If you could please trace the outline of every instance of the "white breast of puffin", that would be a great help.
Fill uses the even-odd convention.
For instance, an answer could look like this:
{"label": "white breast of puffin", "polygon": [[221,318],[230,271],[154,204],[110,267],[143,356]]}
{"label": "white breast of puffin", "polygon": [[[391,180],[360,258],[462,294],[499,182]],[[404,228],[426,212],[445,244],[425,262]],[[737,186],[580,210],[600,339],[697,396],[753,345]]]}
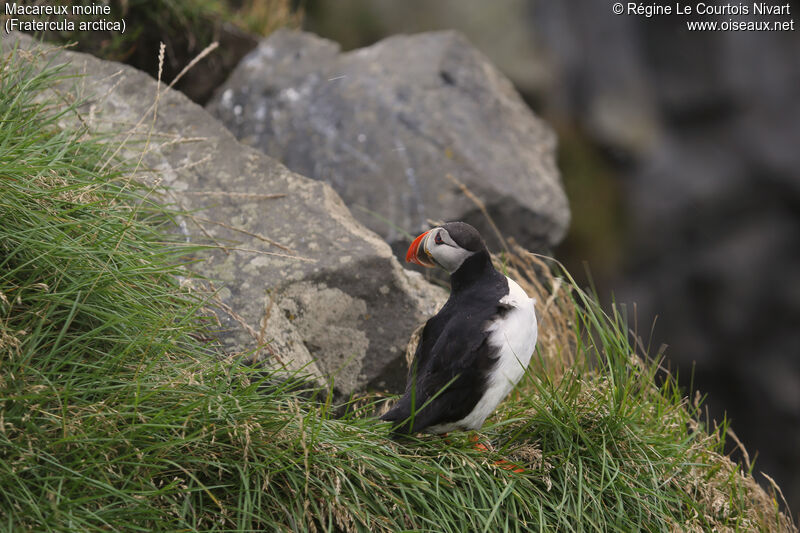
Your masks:
{"label": "white breast of puffin", "polygon": [[510,293],[501,299],[499,303],[512,307],[502,317],[488,324],[486,330],[489,334],[488,342],[497,349],[497,360],[494,367],[488,377],[486,391],[474,408],[466,417],[454,423],[431,428],[436,433],[459,429],[466,430],[478,430],[523,376],[534,351],[537,338],[537,323],[534,308],[535,301],[529,297],[517,283],[507,277]]}

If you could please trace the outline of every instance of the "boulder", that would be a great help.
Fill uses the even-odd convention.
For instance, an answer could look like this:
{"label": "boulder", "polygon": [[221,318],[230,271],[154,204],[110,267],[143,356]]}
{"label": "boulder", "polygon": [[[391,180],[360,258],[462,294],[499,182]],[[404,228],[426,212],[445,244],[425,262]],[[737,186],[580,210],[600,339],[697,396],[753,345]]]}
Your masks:
{"label": "boulder", "polygon": [[532,249],[548,249],[562,240],[570,220],[568,204],[554,160],[556,140],[550,128],[530,111],[507,79],[459,34],[449,31],[391,37],[369,47],[342,54],[337,44],[306,33],[282,30],[261,41],[258,47],[246,56],[207,106],[240,140],[283,162],[292,170],[329,184],[340,194],[358,220],[377,232],[399,252],[406,246],[408,236],[428,226],[428,220],[464,220],[475,225],[495,248],[495,233],[473,201],[462,192],[458,181],[484,201],[488,212],[503,234]]}
{"label": "boulder", "polygon": [[[304,365],[307,370],[332,378],[337,391],[346,394],[370,385],[399,391],[405,383],[404,351],[411,332],[444,302],[445,292],[425,282],[418,274],[402,268],[385,242],[356,221],[333,189],[326,184],[292,172],[273,159],[236,141],[225,127],[189,99],[134,68],[79,53],[54,51],[49,59],[66,65],[67,71],[82,76],[61,81],[60,94],[71,94],[80,101],[81,120],[93,131],[119,133],[112,142],[123,141],[122,155],[140,163],[140,176],[164,187],[165,199],[190,212],[176,227],[188,242],[212,244],[191,268],[214,281],[221,302],[217,312],[224,327],[219,336],[229,353],[271,353],[292,369]],[[2,37],[4,52],[17,42],[28,48],[36,46],[28,36],[13,34]]]}

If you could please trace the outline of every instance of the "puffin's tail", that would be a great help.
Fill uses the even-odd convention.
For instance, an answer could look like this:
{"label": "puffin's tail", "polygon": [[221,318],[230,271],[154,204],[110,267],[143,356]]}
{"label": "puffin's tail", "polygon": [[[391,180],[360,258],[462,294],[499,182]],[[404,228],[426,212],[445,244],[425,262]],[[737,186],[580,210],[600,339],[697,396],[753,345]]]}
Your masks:
{"label": "puffin's tail", "polygon": [[378,418],[383,421],[393,422],[390,432],[390,436],[394,439],[400,440],[415,433],[414,425],[410,415],[409,410],[405,404],[402,397],[391,409]]}

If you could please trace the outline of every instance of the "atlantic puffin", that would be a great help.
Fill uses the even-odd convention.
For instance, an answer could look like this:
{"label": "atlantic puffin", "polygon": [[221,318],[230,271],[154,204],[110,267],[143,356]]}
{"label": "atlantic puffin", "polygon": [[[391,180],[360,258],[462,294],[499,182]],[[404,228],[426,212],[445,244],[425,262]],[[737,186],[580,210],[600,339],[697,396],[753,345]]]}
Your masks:
{"label": "atlantic puffin", "polygon": [[515,282],[495,269],[485,243],[476,229],[465,222],[449,222],[421,234],[411,243],[405,261],[428,267],[441,267],[450,274],[451,290],[448,300],[438,313],[427,321],[423,329],[408,375],[404,394],[390,410],[381,416],[381,420],[393,422],[392,434],[397,437],[421,432],[439,434],[480,429],[488,417],[522,377],[533,353],[537,338],[537,324],[534,308],[535,301]]}

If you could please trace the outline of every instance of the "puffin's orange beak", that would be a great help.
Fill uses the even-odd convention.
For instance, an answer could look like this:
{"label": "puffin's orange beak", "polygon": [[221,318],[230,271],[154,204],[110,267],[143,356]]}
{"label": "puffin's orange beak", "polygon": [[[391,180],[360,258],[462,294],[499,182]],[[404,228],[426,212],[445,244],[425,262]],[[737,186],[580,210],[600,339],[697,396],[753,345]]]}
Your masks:
{"label": "puffin's orange beak", "polygon": [[434,262],[430,260],[424,250],[424,249],[420,251],[420,247],[428,232],[424,232],[415,239],[411,244],[406,255],[406,261],[415,264],[426,267],[432,267],[436,266]]}

